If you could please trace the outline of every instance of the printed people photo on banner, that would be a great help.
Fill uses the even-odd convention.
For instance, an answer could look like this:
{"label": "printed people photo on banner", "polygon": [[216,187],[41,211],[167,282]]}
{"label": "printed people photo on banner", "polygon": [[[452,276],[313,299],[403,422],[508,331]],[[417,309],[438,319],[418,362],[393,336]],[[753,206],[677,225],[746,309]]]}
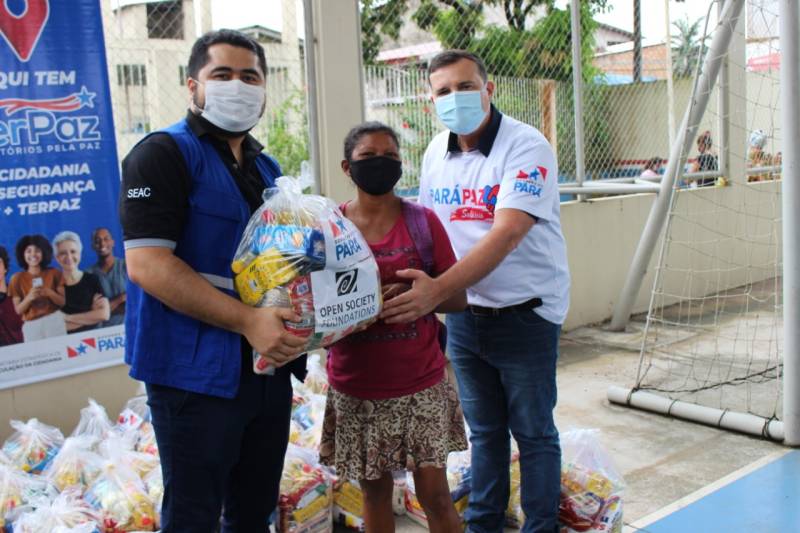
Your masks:
{"label": "printed people photo on banner", "polygon": [[10,269],[10,259],[6,247],[0,246],[0,346],[4,346],[23,342],[22,327],[22,320],[15,308],[12,298],[9,293],[8,282],[8,273]]}
{"label": "printed people photo on banner", "polygon": [[24,341],[28,342],[66,334],[66,327],[60,309],[65,304],[64,286],[61,272],[50,266],[53,256],[53,248],[45,236],[37,234],[23,236],[17,243],[15,249],[16,258],[21,271],[12,276],[9,287],[9,291],[16,311],[23,321],[22,329]]}
{"label": "printed people photo on banner", "polygon": [[0,324],[0,390],[123,363],[125,340],[126,278],[121,229],[117,215],[120,175],[103,22],[102,3],[95,0],[74,0],[58,2],[51,0],[0,0],[0,111]]}
{"label": "printed people photo on banner", "polygon": [[92,234],[92,248],[96,254],[97,260],[87,271],[98,277],[105,297],[108,299],[110,308],[110,317],[102,326],[120,325],[124,323],[126,305],[126,285],[128,280],[125,259],[113,256],[115,242],[109,229],[105,227],[97,227]]}
{"label": "printed people photo on banner", "polygon": [[75,232],[69,231],[62,231],[55,237],[54,242],[56,259],[61,268],[64,282],[65,304],[62,308],[66,329],[70,333],[81,332],[97,328],[110,318],[110,309],[109,300],[105,296],[98,276],[81,270],[80,265],[82,250],[82,243],[79,236]]}

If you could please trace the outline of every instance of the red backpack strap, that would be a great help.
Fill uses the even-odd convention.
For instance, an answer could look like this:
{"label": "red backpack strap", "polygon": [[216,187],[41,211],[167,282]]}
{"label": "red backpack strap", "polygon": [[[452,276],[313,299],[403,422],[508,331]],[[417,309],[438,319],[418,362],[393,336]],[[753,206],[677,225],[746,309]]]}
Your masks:
{"label": "red backpack strap", "polygon": [[402,205],[404,219],[410,235],[421,258],[423,265],[423,270],[430,276],[434,276],[433,240],[428,222],[426,210],[422,205],[407,200],[403,200]]}

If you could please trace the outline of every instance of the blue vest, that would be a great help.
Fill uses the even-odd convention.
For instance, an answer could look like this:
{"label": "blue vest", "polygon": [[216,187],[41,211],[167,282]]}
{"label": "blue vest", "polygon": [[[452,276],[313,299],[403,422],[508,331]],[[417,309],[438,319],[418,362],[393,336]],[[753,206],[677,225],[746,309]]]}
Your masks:
{"label": "blue vest", "polygon": [[[234,398],[238,391],[242,360],[240,335],[202,322],[171,309],[128,280],[126,310],[126,362],[131,366],[130,375],[138,380],[220,397]],[[238,299],[232,280],[231,263],[250,216],[249,206],[219,155],[208,140],[198,138],[191,130],[185,119],[161,131],[172,136],[183,156],[192,181],[187,217],[183,233],[177,243],[174,253],[213,285],[227,294]],[[275,160],[261,153],[255,163],[268,188],[282,172]]]}

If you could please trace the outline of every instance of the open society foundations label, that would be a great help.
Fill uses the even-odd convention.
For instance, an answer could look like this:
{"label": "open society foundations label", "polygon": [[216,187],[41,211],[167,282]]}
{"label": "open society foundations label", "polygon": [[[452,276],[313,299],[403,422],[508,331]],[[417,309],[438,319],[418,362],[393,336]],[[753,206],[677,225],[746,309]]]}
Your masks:
{"label": "open society foundations label", "polygon": [[340,270],[324,270],[311,273],[312,290],[315,310],[315,331],[320,332],[340,331],[377,316],[380,311],[380,296],[379,277],[376,265],[370,261],[363,261],[350,269]]}

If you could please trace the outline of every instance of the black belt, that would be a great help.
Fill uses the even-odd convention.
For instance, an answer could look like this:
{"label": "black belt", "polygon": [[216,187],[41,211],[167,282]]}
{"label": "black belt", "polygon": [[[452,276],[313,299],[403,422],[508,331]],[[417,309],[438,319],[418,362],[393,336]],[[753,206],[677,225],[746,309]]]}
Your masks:
{"label": "black belt", "polygon": [[543,303],[541,298],[536,297],[525,302],[507,307],[497,308],[486,307],[474,305],[468,305],[467,308],[473,315],[480,316],[501,316],[501,315],[517,311],[529,311],[541,306]]}

